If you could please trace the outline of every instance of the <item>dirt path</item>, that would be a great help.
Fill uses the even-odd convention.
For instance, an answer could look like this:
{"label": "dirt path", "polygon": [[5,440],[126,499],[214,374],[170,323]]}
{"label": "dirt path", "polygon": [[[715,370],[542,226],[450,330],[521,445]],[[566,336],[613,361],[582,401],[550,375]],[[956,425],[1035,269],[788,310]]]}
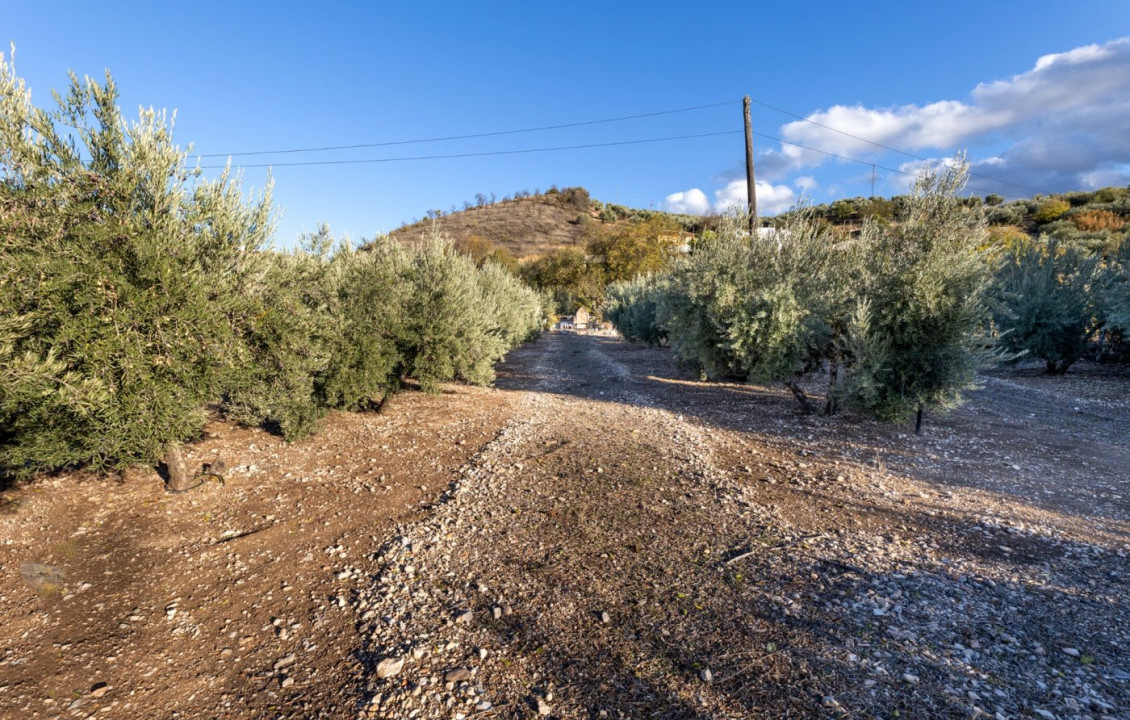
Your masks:
{"label": "dirt path", "polygon": [[509,356],[494,389],[451,388],[441,396],[402,394],[380,415],[333,415],[323,434],[290,447],[262,433],[219,425],[192,452],[195,463],[221,454],[236,470],[224,485],[181,496],[165,496],[151,474],[137,473],[118,486],[80,475],[46,480],[0,498],[0,717],[524,718],[979,717],[1130,717],[1130,479],[1130,404],[1125,377],[1089,372],[1051,382],[1019,370],[994,374],[966,408],[946,418],[929,418],[925,437],[851,416],[802,417],[787,393],[759,387],[695,382],[673,367],[668,353],[602,337],[553,333]]}
{"label": "dirt path", "polygon": [[[960,416],[935,425],[932,440],[916,442],[895,430],[849,418],[799,418],[782,394],[756,388],[699,385],[676,376],[663,353],[601,338],[561,334],[514,354],[498,384],[519,397],[515,420],[469,466],[449,500],[420,523],[404,526],[379,555],[384,565],[376,584],[358,597],[364,632],[371,639],[368,717],[430,717],[691,718],[802,717],[1128,716],[1127,528],[1120,498],[1094,496],[1108,517],[1093,521],[1072,504],[1065,513],[1049,512],[1044,498],[999,493],[998,478],[966,476],[945,485],[933,478],[946,468],[939,442],[961,457],[970,429]],[[1094,476],[1093,487],[1125,487],[1125,478]]]}

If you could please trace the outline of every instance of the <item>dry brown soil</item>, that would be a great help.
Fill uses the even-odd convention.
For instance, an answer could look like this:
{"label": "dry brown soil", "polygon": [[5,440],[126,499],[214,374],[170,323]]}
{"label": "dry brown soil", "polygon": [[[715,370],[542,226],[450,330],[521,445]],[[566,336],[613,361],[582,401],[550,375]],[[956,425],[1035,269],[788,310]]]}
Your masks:
{"label": "dry brown soil", "polygon": [[[137,468],[120,481],[79,473],[39,480],[29,486],[4,493],[0,527],[0,717],[88,716],[109,707],[106,718],[185,718],[307,716],[352,718],[361,666],[356,658],[360,643],[347,607],[348,585],[336,577],[348,566],[365,568],[366,555],[396,523],[419,517],[451,481],[455,470],[507,421],[506,397],[485,389],[451,386],[438,396],[409,392],[391,399],[380,414],[332,414],[319,435],[290,445],[264,432],[214,422],[187,456],[191,466],[221,457],[229,468],[223,487],[212,483],[184,494],[167,494],[155,470]],[[60,569],[63,582],[46,582],[29,562]],[[294,653],[296,661],[275,671],[275,665]]]}
{"label": "dry brown soil", "polygon": [[[493,389],[450,386],[441,394],[402,393],[376,415],[333,414],[314,438],[290,445],[260,431],[213,423],[188,459],[197,466],[219,456],[229,467],[225,485],[210,484],[183,495],[166,494],[155,471],[137,469],[120,481],[80,473],[41,479],[0,496],[0,717],[382,717],[601,718],[882,717],[1130,717],[1127,599],[1130,589],[1130,379],[1124,370],[1083,366],[1058,379],[1024,368],[993,371],[963,409],[945,417],[929,416],[923,436],[849,415],[799,416],[791,396],[774,388],[698,382],[673,366],[669,353],[605,337],[552,333],[510,355]],[[387,679],[373,673],[379,659],[403,659],[404,670]],[[464,668],[471,678],[446,682],[449,672]]]}

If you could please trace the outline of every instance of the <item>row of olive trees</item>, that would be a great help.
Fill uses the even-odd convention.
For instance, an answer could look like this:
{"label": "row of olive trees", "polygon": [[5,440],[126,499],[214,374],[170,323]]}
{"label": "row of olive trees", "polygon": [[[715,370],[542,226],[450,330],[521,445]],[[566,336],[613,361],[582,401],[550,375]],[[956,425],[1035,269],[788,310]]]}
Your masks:
{"label": "row of olive trees", "polygon": [[34,107],[27,87],[0,58],[0,476],[77,466],[118,467],[161,459],[169,446],[199,435],[210,404],[245,422],[270,426],[291,439],[307,434],[329,408],[358,409],[378,404],[408,376],[430,389],[448,378],[488,383],[494,362],[541,324],[540,297],[491,263],[480,268],[439,239],[412,250],[384,242],[362,251],[335,245],[324,229],[295,252],[276,252],[267,247],[274,223],[269,191],[245,201],[238,180],[226,172],[212,182],[186,167],[187,152],[174,145],[166,116],[149,110],[132,124],[123,120],[113,82],[72,79],[69,91],[52,111]]}
{"label": "row of olive trees", "polygon": [[843,403],[890,421],[920,415],[923,408],[953,406],[973,383],[976,368],[987,359],[988,294],[991,276],[980,249],[988,233],[980,209],[956,199],[966,177],[963,164],[920,176],[900,223],[867,223],[858,239],[839,241],[826,224],[805,211],[791,213],[782,227],[755,239],[740,231],[744,221],[736,218],[699,243],[693,255],[679,263],[666,276],[612,286],[604,313],[626,336],[652,342],[667,341],[681,361],[699,369],[703,375],[785,383],[807,412],[814,409],[799,380],[816,369],[829,368],[826,412]]}

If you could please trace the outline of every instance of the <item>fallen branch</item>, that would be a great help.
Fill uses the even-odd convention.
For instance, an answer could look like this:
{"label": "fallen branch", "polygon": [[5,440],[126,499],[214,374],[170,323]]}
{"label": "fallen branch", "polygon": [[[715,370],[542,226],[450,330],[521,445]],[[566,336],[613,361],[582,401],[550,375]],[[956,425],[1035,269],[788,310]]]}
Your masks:
{"label": "fallen branch", "polygon": [[255,528],[217,540],[212,544],[216,545],[223,544],[231,541],[249,536],[263,531],[274,526],[274,523],[273,523]]}
{"label": "fallen branch", "polygon": [[827,533],[817,533],[812,535],[802,536],[789,542],[768,548],[754,548],[733,557],[725,561],[724,564],[729,565],[747,557],[761,550],[765,552],[770,552],[791,547],[807,541],[824,537]]}
{"label": "fallen branch", "polygon": [[853,572],[861,576],[866,576],[869,574],[864,569],[848,564],[833,560],[816,556],[803,552],[799,552],[799,554],[817,562],[827,564],[841,569],[846,572]]}

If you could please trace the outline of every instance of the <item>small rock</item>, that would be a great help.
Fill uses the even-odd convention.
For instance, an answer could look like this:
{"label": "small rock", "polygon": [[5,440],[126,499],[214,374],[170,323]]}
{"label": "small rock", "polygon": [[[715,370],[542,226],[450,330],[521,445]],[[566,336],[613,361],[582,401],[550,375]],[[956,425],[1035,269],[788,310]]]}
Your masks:
{"label": "small rock", "polygon": [[295,683],[294,678],[287,676],[281,678],[280,685],[283,689],[291,686]]}
{"label": "small rock", "polygon": [[600,615],[601,622],[606,624],[611,622],[611,617],[606,611],[602,611]]}
{"label": "small rock", "polygon": [[552,712],[552,708],[546,701],[541,698],[536,698],[537,709],[539,716],[549,716]]}
{"label": "small rock", "polygon": [[712,683],[713,678],[712,673],[708,668],[704,668],[704,669],[700,671],[699,676],[702,681],[708,684]]}
{"label": "small rock", "polygon": [[276,671],[288,666],[296,662],[296,654],[291,653],[279,659],[273,666]]}
{"label": "small rock", "polygon": [[97,699],[102,697],[109,692],[112,688],[111,686],[105,683],[96,683],[92,688],[90,692],[90,697]]}
{"label": "small rock", "polygon": [[1080,657],[1080,651],[1075,648],[1063,648],[1063,652],[1068,655],[1074,657]]}
{"label": "small rock", "polygon": [[457,615],[456,622],[462,624],[468,624],[472,621],[473,617],[473,613],[470,609]]}
{"label": "small rock", "polygon": [[906,682],[912,684],[918,684],[920,680],[919,676],[909,673],[904,673],[901,678]]}
{"label": "small rock", "polygon": [[402,658],[385,658],[378,663],[376,670],[378,678],[388,678],[393,677],[400,673],[403,667],[404,661]]}
{"label": "small rock", "polygon": [[455,683],[465,681],[471,679],[471,671],[465,667],[459,667],[447,671],[444,676],[444,681],[450,683]]}
{"label": "small rock", "polygon": [[496,606],[492,610],[492,614],[493,618],[497,620],[502,617],[503,611],[501,607]]}

